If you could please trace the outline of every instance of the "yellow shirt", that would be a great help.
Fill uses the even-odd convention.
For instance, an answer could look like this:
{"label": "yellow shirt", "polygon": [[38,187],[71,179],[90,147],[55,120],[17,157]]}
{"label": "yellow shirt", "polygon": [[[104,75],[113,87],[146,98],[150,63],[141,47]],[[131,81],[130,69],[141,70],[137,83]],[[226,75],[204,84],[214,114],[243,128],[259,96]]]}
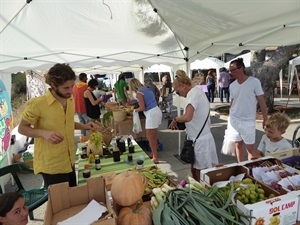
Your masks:
{"label": "yellow shirt", "polygon": [[74,121],[75,107],[74,101],[72,97],[67,100],[67,104],[66,113],[64,110],[61,103],[48,91],[45,95],[31,99],[27,102],[27,106],[21,118],[32,124],[34,128],[57,132],[65,138],[60,144],[52,144],[42,138],[35,138],[34,143],[34,168],[35,174],[40,173],[55,174],[71,172],[75,162],[74,137],[74,133],[75,125]]}

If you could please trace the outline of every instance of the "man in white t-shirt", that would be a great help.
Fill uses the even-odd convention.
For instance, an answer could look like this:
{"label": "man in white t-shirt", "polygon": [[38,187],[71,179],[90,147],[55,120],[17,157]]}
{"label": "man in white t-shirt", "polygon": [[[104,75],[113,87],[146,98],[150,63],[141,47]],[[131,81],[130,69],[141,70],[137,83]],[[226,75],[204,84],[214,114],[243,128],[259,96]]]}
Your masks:
{"label": "man in white t-shirt", "polygon": [[255,127],[257,106],[257,102],[258,102],[263,115],[263,128],[265,127],[265,123],[267,120],[267,108],[266,103],[264,97],[264,93],[261,86],[261,82],[256,78],[252,77],[248,77],[245,73],[245,66],[242,58],[238,58],[230,63],[230,67],[229,69],[231,76],[236,80],[229,85],[230,91],[231,104],[228,125],[228,138],[236,143],[236,151],[237,161],[240,162],[244,160],[243,146],[245,142],[249,160],[253,157],[258,157],[255,152],[256,152],[254,147],[255,141],[255,136],[256,132]]}

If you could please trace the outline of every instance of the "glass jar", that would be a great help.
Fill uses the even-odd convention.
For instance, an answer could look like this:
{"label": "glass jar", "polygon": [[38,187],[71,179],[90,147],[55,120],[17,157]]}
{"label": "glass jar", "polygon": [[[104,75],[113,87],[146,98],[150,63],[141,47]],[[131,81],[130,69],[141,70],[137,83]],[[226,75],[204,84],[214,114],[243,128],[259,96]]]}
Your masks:
{"label": "glass jar", "polygon": [[136,168],[139,169],[143,169],[144,167],[144,161],[140,159],[138,161],[137,159],[137,164]]}

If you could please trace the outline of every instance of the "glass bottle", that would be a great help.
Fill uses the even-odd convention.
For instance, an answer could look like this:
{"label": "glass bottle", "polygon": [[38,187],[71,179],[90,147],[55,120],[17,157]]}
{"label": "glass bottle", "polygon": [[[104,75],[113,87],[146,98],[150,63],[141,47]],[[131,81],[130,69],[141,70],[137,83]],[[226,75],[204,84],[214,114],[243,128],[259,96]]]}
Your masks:
{"label": "glass bottle", "polygon": [[101,161],[99,155],[95,155],[95,168],[96,170],[100,170],[101,168]]}
{"label": "glass bottle", "polygon": [[90,152],[88,159],[88,161],[89,165],[90,163],[94,163],[95,159],[95,158],[91,149]]}
{"label": "glass bottle", "polygon": [[119,148],[118,148],[116,143],[114,144],[113,145],[113,158],[114,162],[119,162],[120,160],[120,152]]}

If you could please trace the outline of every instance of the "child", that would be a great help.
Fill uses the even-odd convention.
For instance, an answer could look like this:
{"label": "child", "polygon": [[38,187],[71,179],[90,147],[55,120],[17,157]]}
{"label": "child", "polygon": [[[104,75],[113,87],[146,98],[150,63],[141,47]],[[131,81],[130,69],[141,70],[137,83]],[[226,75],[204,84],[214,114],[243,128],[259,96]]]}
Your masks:
{"label": "child", "polygon": [[266,122],[265,133],[263,136],[257,149],[262,156],[266,156],[273,152],[277,151],[278,150],[282,150],[292,148],[292,145],[283,137],[282,136],[286,131],[290,123],[290,119],[289,118],[286,114],[277,112],[271,115]]}

